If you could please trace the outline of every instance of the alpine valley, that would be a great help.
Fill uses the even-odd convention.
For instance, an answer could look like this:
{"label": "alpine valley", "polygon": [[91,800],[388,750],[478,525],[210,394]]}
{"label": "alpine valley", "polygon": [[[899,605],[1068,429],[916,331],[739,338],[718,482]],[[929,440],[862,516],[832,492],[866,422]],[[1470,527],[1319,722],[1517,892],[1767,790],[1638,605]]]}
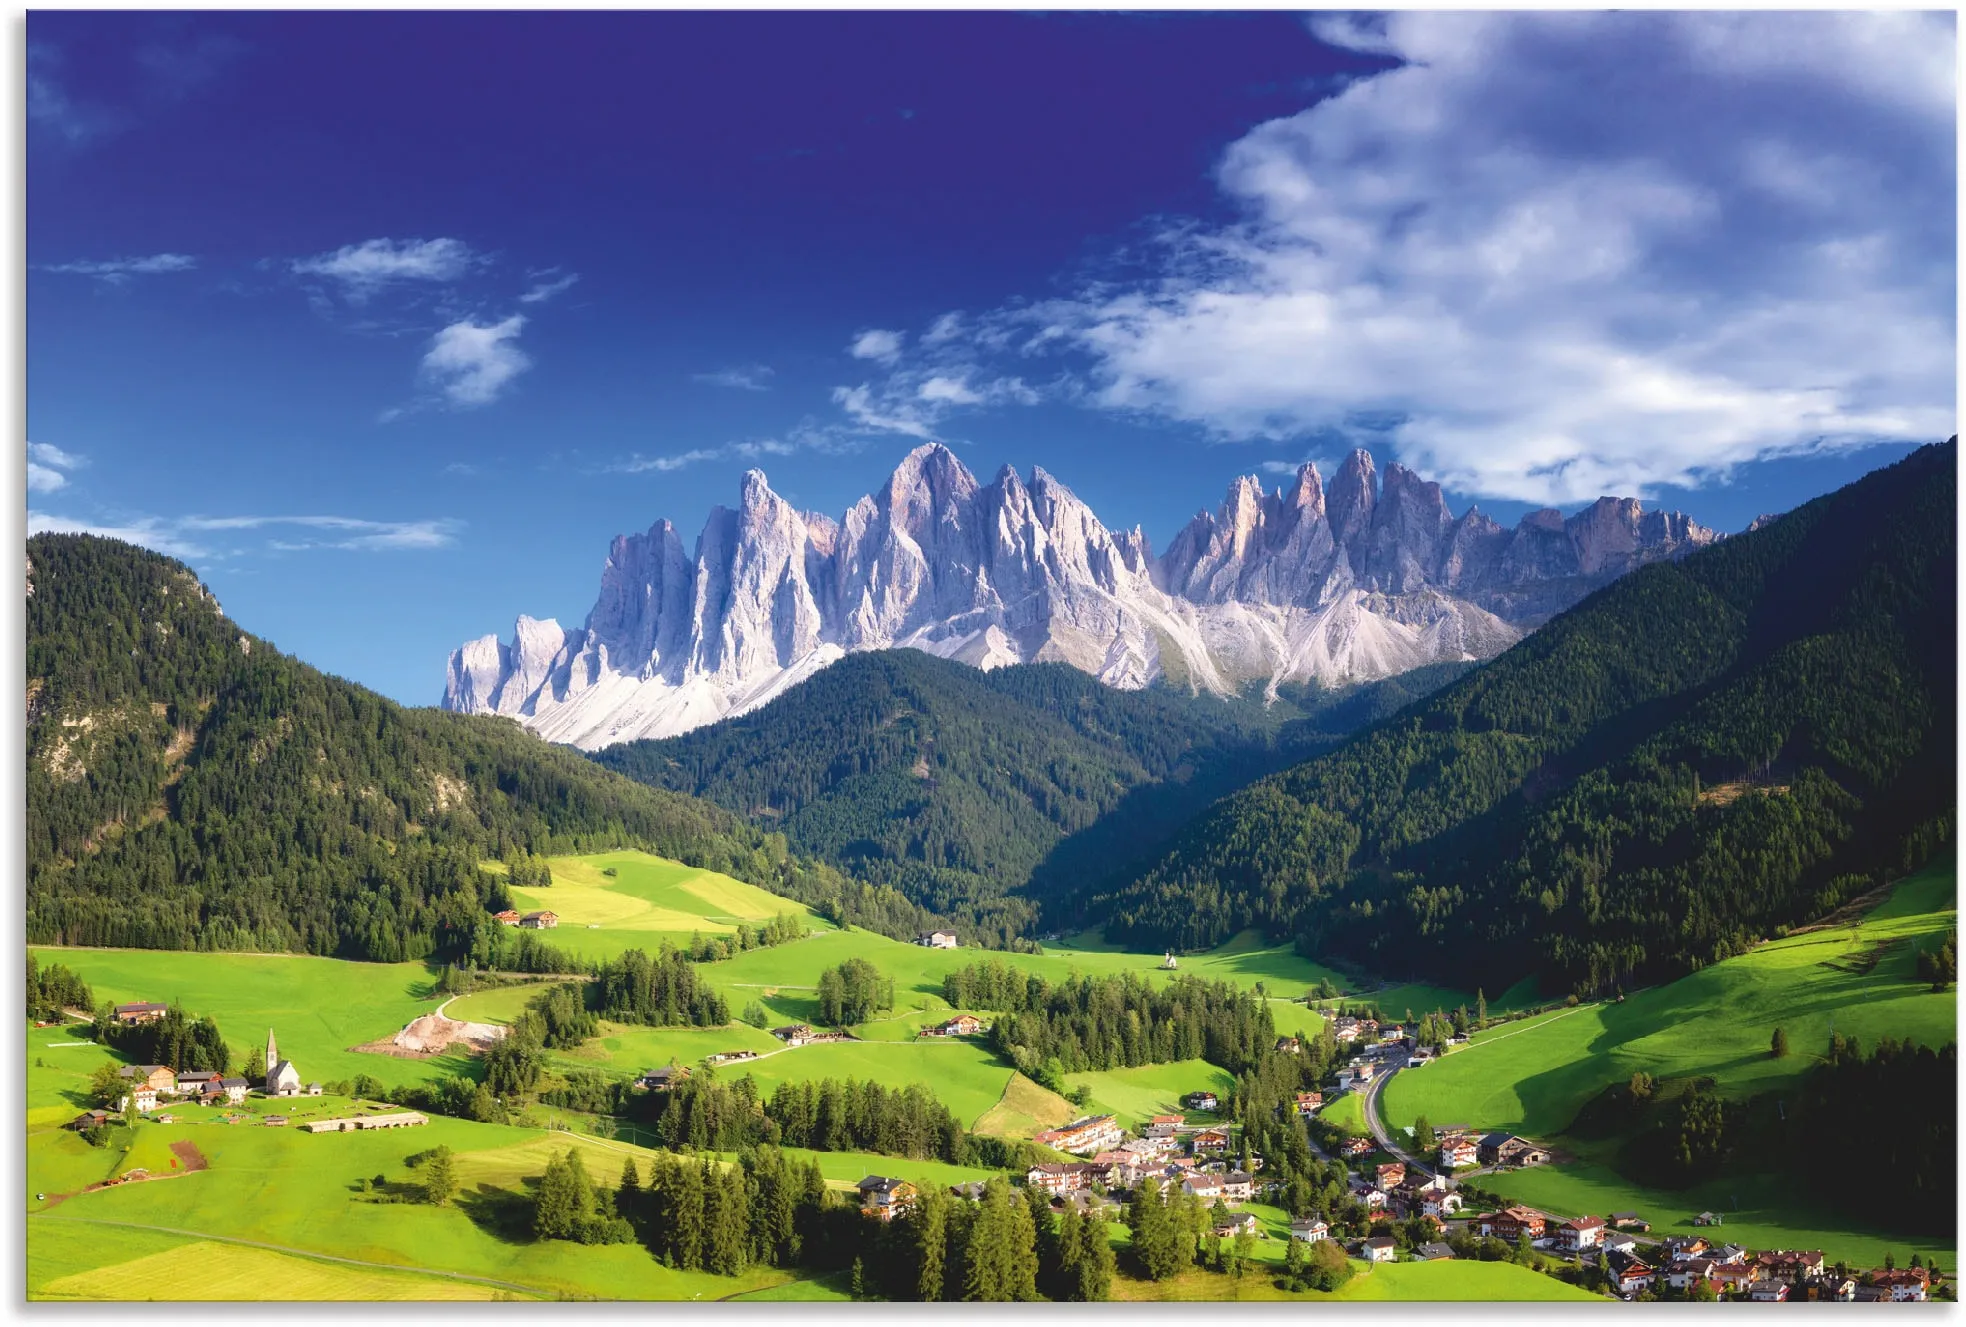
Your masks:
{"label": "alpine valley", "polygon": [[592,750],[631,739],[673,736],[756,708],[851,652],[909,647],[985,669],[1030,662],[1064,662],[1120,689],[1160,683],[1194,692],[1275,696],[1286,683],[1339,686],[1389,677],[1427,664],[1492,658],[1556,613],[1634,568],[1712,545],[1717,535],[1681,513],[1644,512],[1636,500],[1605,497],[1571,517],[1541,509],[1508,530],[1474,509],[1453,517],[1438,486],[1393,463],[1380,481],[1369,453],[1355,450],[1327,483],[1313,464],[1301,466],[1290,486],[1268,492],[1254,475],[1234,482],[1217,513],[1199,512],[1157,558],[1141,529],[1113,532],[1063,484],[1039,467],[1025,480],[1009,466],[984,485],[946,447],[932,442],[909,453],[878,492],[860,499],[838,520],[792,508],[755,469],[743,476],[737,508],[714,508],[690,554],[669,520],[612,541],[595,606],[577,630],[521,615],[509,645],[487,635],[452,653],[442,705],[456,712],[508,715],[553,741]]}

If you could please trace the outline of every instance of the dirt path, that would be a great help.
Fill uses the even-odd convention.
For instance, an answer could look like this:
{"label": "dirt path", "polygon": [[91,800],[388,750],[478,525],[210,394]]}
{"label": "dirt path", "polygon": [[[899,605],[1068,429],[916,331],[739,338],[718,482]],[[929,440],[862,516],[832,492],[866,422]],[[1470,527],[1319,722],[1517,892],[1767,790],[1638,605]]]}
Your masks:
{"label": "dirt path", "polygon": [[37,1215],[30,1219],[66,1221],[171,1234],[188,1238],[251,1247],[323,1262],[389,1271],[409,1273],[491,1286],[520,1292],[532,1296],[544,1297],[545,1292],[536,1287],[487,1277],[426,1267],[383,1263],[349,1258],[265,1242],[190,1230],[138,1223],[81,1217]]}
{"label": "dirt path", "polygon": [[209,1164],[207,1160],[195,1143],[189,1140],[178,1140],[170,1143],[170,1150],[178,1159],[182,1166],[182,1173],[192,1173],[207,1169]]}

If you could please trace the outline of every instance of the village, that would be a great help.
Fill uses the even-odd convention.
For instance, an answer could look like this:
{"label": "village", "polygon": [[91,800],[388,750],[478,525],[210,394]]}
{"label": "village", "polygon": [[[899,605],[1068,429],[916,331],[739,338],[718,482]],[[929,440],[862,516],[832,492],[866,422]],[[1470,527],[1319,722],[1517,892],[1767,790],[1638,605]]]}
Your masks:
{"label": "village", "polygon": [[[163,1125],[177,1122],[174,1107],[194,1105],[210,1109],[244,1106],[252,1094],[270,1100],[323,1097],[321,1082],[302,1082],[298,1067],[280,1055],[275,1034],[269,1029],[265,1053],[266,1072],[257,1086],[247,1077],[197,1070],[178,1071],[165,1064],[122,1065],[116,1073],[126,1086],[112,1109],[94,1107],[75,1116],[65,1127],[84,1135],[107,1127],[132,1114]],[[417,1111],[372,1109],[342,1117],[304,1120],[300,1128],[309,1133],[350,1132],[428,1124],[428,1117]],[[169,1006],[152,1002],[133,1002],[115,1006],[113,1013],[118,1022],[128,1027],[163,1019]],[[256,1118],[262,1126],[283,1127],[291,1122],[284,1114],[261,1114]]]}
{"label": "village", "polygon": [[[1625,1300],[1666,1297],[1765,1302],[1925,1302],[1940,1282],[1930,1268],[1885,1266],[1865,1273],[1827,1264],[1821,1251],[1756,1250],[1703,1235],[1651,1237],[1651,1223],[1633,1212],[1565,1218],[1513,1204],[1473,1213],[1457,1179],[1547,1164],[1553,1159],[1550,1148],[1503,1131],[1481,1133],[1457,1124],[1435,1131],[1434,1171],[1370,1136],[1345,1136],[1333,1150],[1352,1173],[1347,1196],[1364,1214],[1364,1230],[1347,1239],[1336,1212],[1291,1219],[1287,1238],[1312,1244],[1331,1239],[1359,1262],[1434,1261],[1474,1256],[1526,1249],[1551,1260],[1598,1272],[1606,1292]],[[1211,1208],[1211,1235],[1268,1239],[1271,1232],[1243,1205],[1277,1199],[1281,1184],[1264,1178],[1261,1155],[1238,1153],[1234,1123],[1170,1113],[1153,1115],[1130,1132],[1111,1114],[1086,1116],[1034,1135],[1032,1142],[1084,1160],[1033,1164],[1022,1177],[1025,1186],[1048,1195],[1054,1210],[1069,1206],[1110,1221],[1120,1219],[1120,1199],[1151,1179],[1164,1197],[1187,1194]],[[1333,1022],[1334,1035],[1360,1050],[1332,1078],[1333,1093],[1298,1091],[1292,1105],[1308,1121],[1346,1092],[1367,1092],[1392,1071],[1422,1068],[1432,1057],[1399,1025],[1344,1015]],[[857,1184],[863,1216],[885,1223],[908,1213],[920,1193],[913,1182],[871,1174]],[[922,1035],[967,1036],[988,1030],[980,1020],[964,1013]],[[1182,1098],[1185,1111],[1214,1117],[1223,1105],[1213,1091],[1197,1090]],[[1706,1211],[1690,1218],[1695,1227],[1721,1228],[1725,1216]],[[950,1187],[952,1196],[977,1201],[983,1188],[975,1182]],[[1278,1050],[1295,1050],[1295,1038],[1280,1038]],[[1448,1049],[1469,1041],[1456,1035]]]}

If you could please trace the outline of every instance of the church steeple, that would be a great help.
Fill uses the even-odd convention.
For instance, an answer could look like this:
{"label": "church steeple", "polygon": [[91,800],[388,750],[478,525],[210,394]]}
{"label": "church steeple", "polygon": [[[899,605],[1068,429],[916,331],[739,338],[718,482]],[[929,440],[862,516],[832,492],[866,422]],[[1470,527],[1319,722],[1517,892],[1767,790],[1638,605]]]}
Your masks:
{"label": "church steeple", "polygon": [[277,1047],[274,1031],[269,1028],[265,1059],[265,1070],[269,1078],[279,1062]]}

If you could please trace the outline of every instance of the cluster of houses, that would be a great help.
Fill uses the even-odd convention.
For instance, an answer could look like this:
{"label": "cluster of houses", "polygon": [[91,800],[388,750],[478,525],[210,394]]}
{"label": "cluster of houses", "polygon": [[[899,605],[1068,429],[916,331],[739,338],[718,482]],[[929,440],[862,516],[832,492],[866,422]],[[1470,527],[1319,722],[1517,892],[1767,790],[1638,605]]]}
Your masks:
{"label": "cluster of houses", "polygon": [[818,1031],[809,1025],[800,1023],[771,1029],[771,1034],[783,1042],[788,1049],[810,1044],[852,1040],[851,1035],[841,1030]]}
{"label": "cluster of houses", "polygon": [[1744,1298],[1756,1302],[1926,1302],[1933,1281],[1927,1268],[1878,1269],[1862,1279],[1837,1274],[1820,1251],[1773,1250],[1756,1252],[1737,1244],[1719,1244],[1697,1236],[1669,1237],[1641,1255],[1628,1238],[1605,1240],[1605,1265],[1618,1292],[1629,1298],[1645,1291],[1666,1287],[1685,1292],[1704,1285],[1718,1297]]}
{"label": "cluster of houses", "polygon": [[523,913],[513,909],[505,909],[494,914],[495,920],[504,925],[530,929],[552,929],[558,927],[559,921],[557,914],[549,910],[530,911]]}
{"label": "cluster of houses", "polygon": [[[145,1064],[120,1067],[118,1073],[129,1085],[115,1108],[120,1112],[133,1106],[141,1114],[151,1114],[165,1101],[179,1101],[213,1107],[242,1105],[251,1087],[248,1078],[207,1071],[177,1071],[166,1065]],[[319,1082],[302,1085],[297,1069],[279,1055],[273,1031],[269,1030],[266,1052],[267,1075],[262,1088],[263,1096],[276,1097],[321,1096],[323,1089]],[[134,1003],[116,1007],[117,1020],[131,1025],[160,1019],[168,1006],[150,1003]],[[93,1109],[74,1118],[68,1127],[81,1131],[107,1123],[110,1113]]]}
{"label": "cluster of houses", "polygon": [[1437,1155],[1440,1166],[1450,1169],[1508,1167],[1513,1168],[1547,1164],[1552,1158],[1548,1149],[1529,1140],[1501,1131],[1478,1136],[1459,1126],[1436,1131]]}

